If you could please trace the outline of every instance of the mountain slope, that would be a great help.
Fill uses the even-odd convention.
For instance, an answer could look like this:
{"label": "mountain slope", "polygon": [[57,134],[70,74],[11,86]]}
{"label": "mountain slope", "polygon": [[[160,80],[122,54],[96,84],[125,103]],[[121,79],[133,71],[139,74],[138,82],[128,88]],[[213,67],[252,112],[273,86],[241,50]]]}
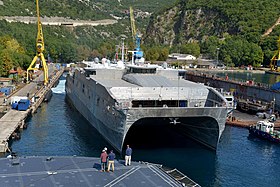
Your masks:
{"label": "mountain slope", "polygon": [[231,1],[225,0],[214,0],[210,1],[202,0],[180,0],[174,7],[167,9],[159,14],[153,16],[147,29],[147,41],[152,41],[171,45],[175,43],[182,43],[195,40],[199,41],[211,36],[223,37],[225,33],[232,35],[240,34],[250,41],[258,42],[260,37],[279,17],[279,13],[280,1],[276,0],[235,0]]}
{"label": "mountain slope", "polygon": [[[47,23],[55,22],[61,20],[75,20],[72,22],[79,22],[84,23],[89,20],[111,19],[112,25],[98,26],[81,26],[77,27],[61,26],[55,26],[43,25],[43,30],[45,42],[45,56],[49,55],[53,61],[66,63],[90,59],[97,56],[101,57],[106,56],[113,58],[115,51],[115,47],[122,38],[126,38],[126,43],[131,44],[132,38],[130,29],[129,6],[133,5],[137,29],[143,32],[146,28],[150,15],[164,7],[167,7],[174,3],[176,0],[144,0],[133,1],[129,0],[61,0],[39,0],[40,12],[42,22],[46,20],[52,20]],[[8,49],[4,51],[7,42],[15,40],[23,48],[24,58],[19,59],[22,61],[20,65],[25,68],[30,64],[31,59],[35,53],[35,45],[37,33],[36,17],[36,1],[22,0],[0,0],[0,70],[7,64],[17,66],[18,57],[9,52]],[[20,22],[9,22],[12,16],[17,16],[16,20]],[[26,21],[27,25],[22,23],[26,18],[32,21]]]}

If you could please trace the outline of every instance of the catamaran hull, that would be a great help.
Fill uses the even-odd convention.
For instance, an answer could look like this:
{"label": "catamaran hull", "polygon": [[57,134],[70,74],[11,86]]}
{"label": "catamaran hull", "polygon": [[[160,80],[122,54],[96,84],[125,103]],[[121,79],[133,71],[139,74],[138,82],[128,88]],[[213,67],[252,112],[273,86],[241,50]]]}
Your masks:
{"label": "catamaran hull", "polygon": [[[106,103],[100,101],[98,106],[91,105],[88,100],[81,91],[75,89],[71,79],[67,79],[66,84],[66,89],[67,97],[70,102],[89,122],[114,148],[120,152],[122,151],[124,141],[132,126],[142,123],[143,126],[149,130],[149,125],[147,124],[158,123],[164,125],[170,125],[170,128],[176,129],[181,133],[215,150],[219,141],[221,135],[225,127],[226,115],[227,109],[220,107],[215,108],[211,107],[197,107],[189,108],[191,107],[163,108],[137,108],[117,109],[109,107]],[[104,90],[100,90],[102,97],[99,100],[108,99],[109,95],[108,93],[103,93]],[[92,92],[97,94],[100,91],[96,89]]]}

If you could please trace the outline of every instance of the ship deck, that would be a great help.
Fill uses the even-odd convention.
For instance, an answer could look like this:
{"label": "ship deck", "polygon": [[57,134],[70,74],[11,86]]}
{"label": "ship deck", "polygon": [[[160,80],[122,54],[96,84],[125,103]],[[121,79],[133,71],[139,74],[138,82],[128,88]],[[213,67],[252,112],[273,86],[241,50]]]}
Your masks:
{"label": "ship deck", "polygon": [[132,83],[122,79],[113,79],[96,77],[92,78],[102,85],[106,87],[179,87],[177,86],[184,87],[190,87],[198,89],[206,89],[204,85],[192,82],[187,80],[181,79],[168,79],[162,76],[153,76],[139,75],[137,76],[133,75],[137,81],[139,85],[135,84],[132,80]]}
{"label": "ship deck", "polygon": [[199,185],[175,169],[176,170],[165,171],[162,166],[158,165],[141,162],[132,162],[131,166],[124,166],[124,161],[120,160],[115,160],[115,168],[114,172],[100,172],[100,158],[86,157],[77,157],[73,156],[65,157],[57,157],[35,156],[33,157],[17,157],[12,159],[4,158],[0,159],[0,182],[1,186],[38,186],[42,187],[47,186],[57,186],[61,187],[65,186],[69,187],[74,186],[133,186],[179,186],[199,186]]}

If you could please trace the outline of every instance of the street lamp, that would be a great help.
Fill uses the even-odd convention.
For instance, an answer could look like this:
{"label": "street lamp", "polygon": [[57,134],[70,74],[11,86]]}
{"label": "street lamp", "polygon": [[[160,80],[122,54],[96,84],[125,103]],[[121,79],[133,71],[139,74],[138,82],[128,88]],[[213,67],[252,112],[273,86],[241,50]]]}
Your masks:
{"label": "street lamp", "polygon": [[218,65],[218,62],[219,58],[218,60],[219,55],[218,57],[220,48],[217,48],[217,64],[215,65]]}
{"label": "street lamp", "polygon": [[179,83],[180,79],[179,68],[178,69],[178,107],[180,107],[180,99],[179,95],[180,89]]}
{"label": "street lamp", "polygon": [[121,38],[122,42],[122,46],[121,51],[122,49],[121,59],[124,64],[124,39],[126,38]]}

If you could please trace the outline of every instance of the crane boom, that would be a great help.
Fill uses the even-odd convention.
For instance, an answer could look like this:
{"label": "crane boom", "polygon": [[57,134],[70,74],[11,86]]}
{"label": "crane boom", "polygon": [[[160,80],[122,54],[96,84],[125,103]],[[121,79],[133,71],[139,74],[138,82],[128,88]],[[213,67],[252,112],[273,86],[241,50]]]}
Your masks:
{"label": "crane boom", "polygon": [[130,17],[131,25],[132,37],[134,38],[136,35],[136,29],[134,15],[133,9],[130,5]]}
{"label": "crane boom", "polygon": [[271,71],[278,71],[278,67],[280,66],[280,36],[277,41],[278,45],[278,47],[277,51],[276,51],[271,59],[270,65]]}
{"label": "crane boom", "polygon": [[[39,4],[38,0],[36,0],[37,21],[37,31],[36,48],[36,52],[37,52],[30,65],[27,70],[27,82],[29,79],[29,71],[32,70],[36,70],[43,69],[44,73],[44,84],[46,85],[48,82],[48,67],[43,53],[44,49],[44,40],[43,36],[42,25],[40,19]],[[33,67],[34,65],[37,61],[40,61],[39,69],[38,67]]]}
{"label": "crane boom", "polygon": [[142,59],[140,58],[143,58],[143,50],[142,52],[140,47],[141,41],[141,35],[138,31],[137,33],[136,29],[134,15],[133,9],[130,5],[130,17],[131,25],[132,37],[135,43],[135,48],[133,53],[133,57],[131,58],[135,58],[131,61]]}
{"label": "crane boom", "polygon": [[42,52],[44,51],[44,40],[43,36],[42,25],[40,20],[40,16],[39,7],[38,0],[36,0],[36,4],[37,16],[37,28],[38,26],[37,30],[38,28],[37,37],[37,42],[36,47],[37,45],[37,51]]}

